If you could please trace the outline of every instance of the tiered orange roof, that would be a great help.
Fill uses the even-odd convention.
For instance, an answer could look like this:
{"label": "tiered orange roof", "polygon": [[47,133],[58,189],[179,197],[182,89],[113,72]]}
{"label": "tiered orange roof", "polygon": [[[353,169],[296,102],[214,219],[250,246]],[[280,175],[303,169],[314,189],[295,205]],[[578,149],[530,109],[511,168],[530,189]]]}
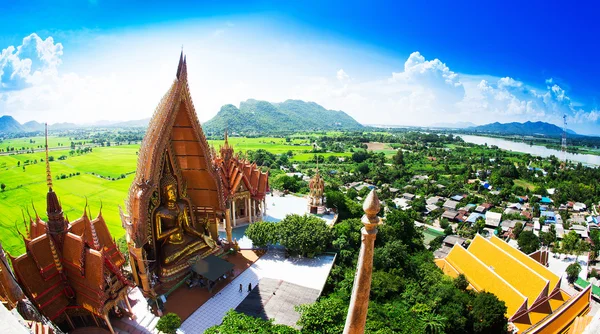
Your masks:
{"label": "tiered orange roof", "polygon": [[576,296],[570,296],[560,289],[560,278],[545,267],[500,239],[494,236],[489,240],[477,235],[467,250],[459,245],[455,245],[446,258],[436,260],[436,264],[448,275],[455,277],[460,273],[464,274],[474,290],[479,291],[484,290],[493,293],[506,304],[509,321],[513,322],[520,332],[535,333],[556,333],[566,330],[577,316],[584,314],[589,310],[590,294],[587,288]]}
{"label": "tiered orange roof", "polygon": [[26,294],[45,316],[54,321],[61,322],[67,309],[84,309],[103,318],[121,297],[126,295],[129,283],[122,273],[121,268],[125,261],[112,238],[100,211],[96,219],[90,220],[85,211],[82,217],[70,224],[64,216],[61,205],[55,192],[53,192],[48,160],[46,157],[49,190],[47,194],[47,206],[48,222],[44,221],[37,215],[26,224],[26,234],[22,235],[26,248],[26,253],[16,258],[11,258],[16,277]]}
{"label": "tiered orange roof", "polygon": [[253,198],[261,201],[269,190],[268,179],[268,172],[263,172],[253,163],[239,159],[239,157],[234,155],[233,147],[228,143],[228,135],[226,131],[224,144],[220,147],[219,154],[215,156],[214,163],[218,169],[220,178],[225,190],[225,196],[227,200],[230,200],[240,188],[242,182]]}

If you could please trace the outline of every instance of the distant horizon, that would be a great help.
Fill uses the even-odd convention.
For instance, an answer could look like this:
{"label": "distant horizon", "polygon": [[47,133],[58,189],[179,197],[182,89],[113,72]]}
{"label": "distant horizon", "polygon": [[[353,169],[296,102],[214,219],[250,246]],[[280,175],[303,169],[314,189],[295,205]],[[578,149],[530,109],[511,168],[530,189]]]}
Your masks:
{"label": "distant horizon", "polygon": [[[362,123],[358,122],[362,125],[367,127],[388,128],[428,128],[451,129],[464,130],[473,127],[488,125],[496,122],[477,124],[472,123],[472,125],[465,127],[454,127],[452,126],[460,124],[463,122],[451,123],[442,123],[446,125],[440,125],[440,123],[436,123],[429,125],[416,125],[394,124],[368,123]],[[48,123],[49,126],[60,124],[73,124],[79,126],[109,126],[121,123],[134,122],[150,120],[152,118],[150,117],[140,119],[118,120],[100,120],[87,123],[65,122]],[[23,122],[10,115],[0,115],[0,118],[7,116],[12,117],[18,122],[23,125],[29,122],[35,122],[42,125],[47,123],[35,120],[31,120]],[[571,131],[578,135],[591,136],[599,137],[596,133],[585,133],[577,132],[568,127],[567,131]],[[522,122],[516,122],[516,123],[523,124],[529,122],[535,123],[538,122],[554,125],[560,128],[561,126],[559,125],[542,121],[526,121]],[[499,123],[502,124],[514,123],[514,122]],[[207,121],[201,122],[202,126]],[[272,102],[276,104],[280,102]],[[309,100],[304,102],[310,102]]]}

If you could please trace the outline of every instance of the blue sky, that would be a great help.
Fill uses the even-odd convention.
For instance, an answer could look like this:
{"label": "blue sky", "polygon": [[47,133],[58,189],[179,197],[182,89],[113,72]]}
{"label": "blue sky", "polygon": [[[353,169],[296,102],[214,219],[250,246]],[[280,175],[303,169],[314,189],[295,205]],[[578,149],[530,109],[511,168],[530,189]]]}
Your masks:
{"label": "blue sky", "polygon": [[[505,1],[492,4],[480,1],[453,2],[301,1],[217,1],[188,3],[181,1],[67,1],[9,1],[0,1],[0,51],[14,45],[12,64],[5,60],[0,91],[0,114],[10,114],[22,121],[49,115],[58,121],[67,121],[72,114],[60,110],[91,108],[84,116],[75,117],[74,121],[92,121],[110,117],[129,119],[148,117],[170,82],[180,46],[184,45],[190,64],[190,79],[201,91],[192,91],[202,122],[213,116],[221,105],[253,97],[277,101],[293,97],[316,101],[328,108],[345,110],[361,122],[424,125],[436,123],[544,120],[558,124],[563,113],[569,116],[571,127],[580,132],[590,133],[600,129],[599,63],[598,63],[600,27],[595,18],[600,8],[591,2],[557,4],[549,1]],[[38,36],[26,42],[37,45],[38,60],[24,52],[17,56],[17,49],[32,32]],[[76,99],[86,93],[88,103],[100,95],[120,103],[98,102],[96,109]],[[24,73],[19,61],[29,56],[33,60]],[[130,115],[118,110],[122,104],[135,107]],[[21,68],[22,80],[6,73]],[[68,92],[82,87],[87,90],[70,97]],[[115,110],[113,115],[97,108]],[[128,97],[141,103],[124,102]],[[8,50],[2,54],[8,60]]]}

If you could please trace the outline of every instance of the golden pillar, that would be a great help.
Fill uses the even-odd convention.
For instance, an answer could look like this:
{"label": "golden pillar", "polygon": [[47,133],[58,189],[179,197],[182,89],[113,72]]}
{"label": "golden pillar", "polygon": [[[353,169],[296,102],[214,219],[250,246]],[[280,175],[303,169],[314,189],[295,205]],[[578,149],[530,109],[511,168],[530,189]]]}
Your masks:
{"label": "golden pillar", "polygon": [[233,242],[232,237],[232,233],[231,214],[231,209],[229,204],[228,206],[225,212],[226,212],[225,218],[226,224],[225,228],[227,236],[227,242],[231,245]]}
{"label": "golden pillar", "polygon": [[381,208],[380,203],[375,190],[373,189],[366,198],[363,207],[365,213],[361,220],[364,226],[361,230],[361,247],[358,260],[357,271],[354,282],[352,292],[349,308],[344,330],[343,334],[363,334],[365,326],[368,308],[370,289],[371,285],[374,245],[376,235],[378,231],[377,226],[381,224],[381,220],[377,215]]}

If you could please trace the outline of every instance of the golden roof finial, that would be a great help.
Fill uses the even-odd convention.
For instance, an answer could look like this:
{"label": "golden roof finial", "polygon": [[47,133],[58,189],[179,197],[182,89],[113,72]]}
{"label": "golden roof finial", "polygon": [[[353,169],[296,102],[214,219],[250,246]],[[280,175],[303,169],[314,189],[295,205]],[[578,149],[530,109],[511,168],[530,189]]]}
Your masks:
{"label": "golden roof finial", "polygon": [[40,219],[36,209],[35,210],[35,206],[33,200],[32,201],[32,207],[36,216],[36,221],[39,221]]}
{"label": "golden roof finial", "polygon": [[83,213],[84,217],[87,217],[87,215],[88,201],[87,196],[83,196],[85,197],[85,202],[84,211]]}
{"label": "golden roof finial", "polygon": [[48,145],[48,125],[49,124],[45,123],[45,148],[46,168],[47,184],[49,188],[50,191],[52,191],[52,179],[51,175],[50,166],[48,158],[49,158],[48,151],[49,150]]}
{"label": "golden roof finial", "polygon": [[363,217],[362,221],[365,226],[366,230],[373,230],[381,223],[381,219],[377,215],[381,208],[380,200],[379,200],[375,189],[372,189],[366,198],[363,204],[363,210],[365,214]]}

